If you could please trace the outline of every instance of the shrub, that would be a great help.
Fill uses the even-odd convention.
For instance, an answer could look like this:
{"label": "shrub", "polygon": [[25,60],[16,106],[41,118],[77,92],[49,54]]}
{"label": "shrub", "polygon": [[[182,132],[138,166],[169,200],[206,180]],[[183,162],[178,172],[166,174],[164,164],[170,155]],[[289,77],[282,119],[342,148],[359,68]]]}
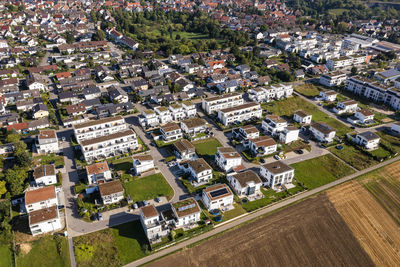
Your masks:
{"label": "shrub", "polygon": [[76,250],[75,250],[77,258],[80,260],[78,261],[84,261],[92,259],[94,254],[95,249],[94,246],[87,244],[83,243],[76,246]]}

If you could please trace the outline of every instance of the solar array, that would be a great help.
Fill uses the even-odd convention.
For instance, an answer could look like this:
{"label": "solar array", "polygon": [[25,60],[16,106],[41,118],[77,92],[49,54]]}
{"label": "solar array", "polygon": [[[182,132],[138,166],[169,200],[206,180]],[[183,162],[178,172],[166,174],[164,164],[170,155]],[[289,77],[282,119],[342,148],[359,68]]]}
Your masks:
{"label": "solar array", "polygon": [[221,188],[223,189],[219,189],[215,191],[210,192],[210,195],[214,198],[228,193],[228,192],[226,188]]}
{"label": "solar array", "polygon": [[193,204],[188,205],[180,207],[179,209],[178,207],[178,211],[182,211],[195,207],[196,206],[193,202]]}

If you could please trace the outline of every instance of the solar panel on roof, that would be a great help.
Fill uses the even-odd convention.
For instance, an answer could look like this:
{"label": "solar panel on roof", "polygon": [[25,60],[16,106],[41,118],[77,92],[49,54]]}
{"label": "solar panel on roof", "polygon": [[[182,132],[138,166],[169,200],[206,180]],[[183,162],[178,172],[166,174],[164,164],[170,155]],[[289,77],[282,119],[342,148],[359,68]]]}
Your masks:
{"label": "solar panel on roof", "polygon": [[226,188],[224,188],[214,191],[210,192],[210,195],[214,198],[228,193],[228,192]]}
{"label": "solar panel on roof", "polygon": [[193,203],[194,204],[188,204],[190,205],[183,206],[179,208],[178,207],[178,211],[181,211],[186,210],[194,207],[197,206]]}

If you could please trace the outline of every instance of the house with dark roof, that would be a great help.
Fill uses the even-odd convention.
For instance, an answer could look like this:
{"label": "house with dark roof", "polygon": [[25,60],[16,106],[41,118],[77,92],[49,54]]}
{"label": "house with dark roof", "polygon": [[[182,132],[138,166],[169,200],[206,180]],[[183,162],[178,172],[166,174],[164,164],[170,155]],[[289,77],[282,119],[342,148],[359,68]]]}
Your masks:
{"label": "house with dark roof", "polygon": [[275,190],[279,190],[282,186],[291,187],[292,182],[294,177],[294,169],[288,165],[287,165],[281,161],[274,161],[274,162],[262,165],[260,171],[260,175],[264,178],[263,185],[271,188]]}
{"label": "house with dark roof", "polygon": [[[262,185],[262,181],[260,178],[254,171],[250,170],[246,170],[246,171],[241,172],[230,175],[228,175],[227,179],[233,189],[239,197],[252,197],[257,195],[261,196],[262,193],[261,193],[260,189]],[[253,199],[255,198],[251,198],[249,199]]]}
{"label": "house with dark roof", "polygon": [[124,189],[120,180],[114,180],[114,181],[103,183],[98,185],[99,190],[102,201],[104,205],[107,205],[119,202],[120,201],[124,198]]}

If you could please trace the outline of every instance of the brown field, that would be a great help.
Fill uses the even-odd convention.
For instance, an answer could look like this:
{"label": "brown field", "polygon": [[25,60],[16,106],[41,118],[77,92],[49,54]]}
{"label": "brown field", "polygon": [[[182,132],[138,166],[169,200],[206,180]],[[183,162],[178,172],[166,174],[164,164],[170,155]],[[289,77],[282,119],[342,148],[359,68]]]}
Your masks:
{"label": "brown field", "polygon": [[364,189],[358,181],[352,181],[328,191],[328,195],[329,199],[334,205],[339,214],[340,214],[362,246],[377,266],[399,266],[400,260],[400,231],[399,227],[393,219],[368,191]]}
{"label": "brown field", "polygon": [[268,216],[262,218],[192,247],[168,256],[150,264],[152,266],[278,266],[375,266],[372,261],[362,248],[344,221],[329,201],[325,194],[321,194]]}

